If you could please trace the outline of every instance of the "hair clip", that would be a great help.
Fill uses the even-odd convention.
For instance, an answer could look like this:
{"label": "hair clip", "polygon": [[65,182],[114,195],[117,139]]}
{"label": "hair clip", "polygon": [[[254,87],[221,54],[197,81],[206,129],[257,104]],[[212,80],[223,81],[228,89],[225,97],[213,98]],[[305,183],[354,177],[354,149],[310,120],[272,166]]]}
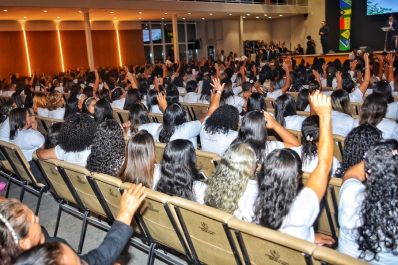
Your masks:
{"label": "hair clip", "polygon": [[309,135],[307,135],[306,140],[310,142],[314,141],[313,140],[313,137]]}
{"label": "hair clip", "polygon": [[371,174],[372,170],[371,172],[371,169],[368,169],[367,172],[369,174]]}
{"label": "hair clip", "polygon": [[398,156],[398,150],[397,149],[393,149],[395,150],[392,150],[392,154],[394,158],[397,154]]}
{"label": "hair clip", "polygon": [[17,235],[15,231],[11,225],[1,213],[0,214],[0,221],[4,223],[6,227],[10,232],[14,241],[14,242],[18,247],[18,243],[19,241]]}

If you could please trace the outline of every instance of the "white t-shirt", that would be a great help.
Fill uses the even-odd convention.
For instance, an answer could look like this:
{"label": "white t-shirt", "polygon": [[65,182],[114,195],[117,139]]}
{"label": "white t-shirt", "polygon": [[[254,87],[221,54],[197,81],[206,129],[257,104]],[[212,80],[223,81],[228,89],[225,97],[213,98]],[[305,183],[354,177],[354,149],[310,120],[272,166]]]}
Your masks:
{"label": "white t-shirt", "polygon": [[143,124],[138,127],[139,132],[140,131],[145,130],[149,133],[151,134],[154,139],[154,141],[159,141],[159,136],[160,128],[162,124],[160,123],[146,123],[148,124]]}
{"label": "white t-shirt", "polygon": [[62,149],[58,144],[55,148],[55,152],[57,159],[65,161],[71,163],[79,165],[83,167],[87,166],[86,165],[87,159],[91,152],[91,149],[86,149],[82,151],[78,152],[67,152]]}
{"label": "white t-shirt", "polygon": [[160,109],[158,105],[152,105],[151,108],[150,113],[161,114],[163,114]]}
{"label": "white t-shirt", "polygon": [[9,118],[7,117],[5,121],[0,125],[0,140],[8,142],[11,140],[9,138],[10,134],[10,129]]}
{"label": "white t-shirt", "polygon": [[57,109],[50,111],[48,111],[48,117],[50,118],[63,120],[64,119],[65,109],[66,108],[57,108]]}
{"label": "white t-shirt", "polygon": [[385,117],[390,119],[394,119],[394,120],[398,121],[398,102],[391,102],[393,103],[389,103],[387,108],[387,112]]}
{"label": "white t-shirt", "polygon": [[289,212],[285,217],[279,230],[280,231],[301,239],[309,241],[315,243],[315,236],[313,226],[313,224],[317,217],[319,213],[319,201],[317,196],[315,192],[310,188],[304,187],[299,193],[292,204],[290,208]]}
{"label": "white t-shirt", "polygon": [[200,94],[194,92],[190,92],[186,94],[183,98],[183,102],[186,103],[190,104],[191,103],[197,103],[200,97]]}
{"label": "white t-shirt", "polygon": [[266,154],[264,155],[267,155],[273,151],[273,150],[277,149],[281,149],[285,148],[284,143],[279,141],[267,141],[266,146]]}
{"label": "white t-shirt", "polygon": [[[321,76],[321,86],[323,87],[327,87],[327,78],[322,78]],[[333,78],[332,83],[332,88],[335,88],[333,89],[337,88],[337,79],[335,78]]]}
{"label": "white t-shirt", "polygon": [[48,109],[46,108],[40,108],[40,106],[37,110],[37,115],[40,116],[44,117],[48,117],[49,113]]}
{"label": "white t-shirt", "polygon": [[274,92],[267,92],[266,98],[276,99],[277,98],[282,95],[282,90],[280,89],[276,90],[272,91]]}
{"label": "white t-shirt", "polygon": [[391,121],[393,120],[383,118],[383,119],[377,126],[378,129],[382,131],[384,140],[385,139],[393,139],[398,140],[398,126],[397,122]]}
{"label": "white t-shirt", "polygon": [[[318,156],[316,155],[312,160],[308,161],[303,161],[302,164],[302,171],[306,172],[311,173],[314,171],[318,164]],[[332,167],[331,172],[332,170],[332,177],[336,171],[340,166],[340,162],[338,161],[336,157],[333,157],[332,163]],[[289,149],[291,149],[297,152],[301,159],[302,157],[302,146],[298,146],[300,147],[293,147]]]}
{"label": "white t-shirt", "polygon": [[61,86],[57,86],[59,87],[55,87],[54,90],[62,93],[64,92],[64,88]]}
{"label": "white t-shirt", "polygon": [[229,97],[225,100],[225,102],[227,105],[231,105],[237,108],[240,114],[242,111],[243,107],[245,103],[245,101],[242,97],[234,95]]}
{"label": "white t-shirt", "polygon": [[232,90],[235,95],[239,95],[243,90],[241,86],[236,86],[232,88]]}
{"label": "white t-shirt", "polygon": [[118,109],[123,110],[125,102],[125,98],[121,98],[123,99],[114,100],[111,104],[111,107],[114,109]]}
{"label": "white t-shirt", "polygon": [[349,93],[350,102],[355,103],[363,103],[363,96],[362,91],[358,88],[360,87],[356,87],[351,93]]}
{"label": "white t-shirt", "polygon": [[301,131],[303,121],[304,121],[306,117],[304,116],[294,115],[289,116],[285,117],[285,128],[288,129],[297,131]]}
{"label": "white t-shirt", "polygon": [[33,153],[39,148],[43,146],[45,139],[43,135],[39,132],[35,130],[31,129],[21,129],[23,130],[18,130],[18,131],[15,137],[11,142],[19,147],[27,160],[27,161],[31,161]]}
{"label": "white t-shirt", "polygon": [[203,127],[200,133],[200,137],[202,149],[203,151],[215,153],[221,156],[223,155],[233,141],[237,138],[238,134],[238,132],[233,130],[229,130],[226,134],[221,133],[217,133],[211,134],[207,132],[203,125]]}
{"label": "white t-shirt", "polygon": [[193,121],[186,122],[180,125],[175,127],[175,130],[173,134],[170,139],[170,141],[177,139],[186,139],[191,141],[194,146],[195,150],[197,147],[197,137],[200,133],[202,126],[201,122],[197,120]]}
{"label": "white t-shirt", "polygon": [[[358,179],[349,179],[344,182],[340,190],[339,210],[338,217],[340,227],[338,251],[351,256],[358,258],[360,254],[356,240],[357,236],[357,228],[362,225],[360,211],[365,195],[365,186]],[[374,260],[369,264],[388,265],[393,265],[398,264],[398,256],[394,256],[390,251],[383,250],[378,253],[379,261]]]}
{"label": "white t-shirt", "polygon": [[332,111],[332,116],[331,114],[332,120],[332,130],[333,134],[341,135],[342,136],[346,137],[352,129],[358,126],[358,120],[357,120],[346,114],[341,112],[336,111]]}

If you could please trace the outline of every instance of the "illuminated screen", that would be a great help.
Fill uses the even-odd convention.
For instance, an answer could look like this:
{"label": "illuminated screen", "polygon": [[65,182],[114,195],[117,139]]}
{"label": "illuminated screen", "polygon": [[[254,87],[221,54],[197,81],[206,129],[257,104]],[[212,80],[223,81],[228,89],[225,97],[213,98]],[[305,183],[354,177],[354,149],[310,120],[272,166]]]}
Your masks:
{"label": "illuminated screen", "polygon": [[[158,41],[162,39],[162,34],[161,29],[152,29],[151,32],[152,36],[152,41]],[[147,29],[143,29],[143,41],[146,42],[150,42],[149,34],[149,30]]]}
{"label": "illuminated screen", "polygon": [[396,0],[367,0],[367,15],[375,15],[393,13],[398,12],[398,1]]}

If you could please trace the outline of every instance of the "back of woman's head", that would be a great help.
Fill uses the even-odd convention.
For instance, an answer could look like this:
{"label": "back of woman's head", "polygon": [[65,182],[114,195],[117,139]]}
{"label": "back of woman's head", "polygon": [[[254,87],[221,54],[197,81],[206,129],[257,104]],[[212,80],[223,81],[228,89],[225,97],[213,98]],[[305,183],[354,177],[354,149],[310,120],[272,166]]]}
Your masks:
{"label": "back of woman's head", "polygon": [[206,121],[204,126],[206,131],[211,134],[219,133],[226,134],[231,130],[237,130],[239,122],[239,112],[237,108],[231,105],[223,105],[218,108]]}
{"label": "back of woman's head", "polygon": [[260,161],[263,157],[265,153],[267,137],[268,135],[266,127],[266,123],[263,112],[257,111],[253,111],[247,113],[243,118],[240,128],[238,132],[238,138],[233,143],[245,143],[254,149],[257,159]]}
{"label": "back of woman's head", "polygon": [[94,95],[93,87],[91,86],[88,86],[84,87],[82,94],[83,92],[84,96],[85,94],[87,98],[93,97]]}
{"label": "back of woman's head", "polygon": [[64,265],[63,248],[64,248],[61,242],[49,242],[32,248],[27,251],[22,253],[15,261],[14,265]]}
{"label": "back of woman's head", "polygon": [[344,113],[348,115],[350,115],[350,109],[349,104],[350,106],[350,100],[348,92],[340,89],[341,90],[336,90],[331,94],[332,106],[333,110]]}
{"label": "back of woman's head", "polygon": [[120,98],[123,94],[123,89],[120,87],[116,87],[116,88],[112,90],[111,96],[111,100],[113,101],[121,99]]}
{"label": "back of woman's head", "polygon": [[97,92],[98,94],[98,98],[100,99],[104,99],[108,101],[109,103],[111,100],[111,94],[109,89],[104,88],[102,89]]}
{"label": "back of woman's head", "polygon": [[296,104],[296,110],[299,111],[305,111],[305,110],[309,104],[309,97],[310,93],[309,89],[302,89],[298,94],[298,96]]}
{"label": "back of woman's head", "polygon": [[396,227],[398,227],[398,210],[396,206],[398,202],[398,142],[395,140],[385,140],[373,145],[367,152],[364,158],[365,170],[367,177],[365,195],[360,212],[362,224],[358,229],[358,233],[357,242],[361,253],[359,257],[368,261],[377,260],[381,248],[394,252],[398,246],[397,238],[398,234]]}
{"label": "back of woman's head", "polygon": [[14,199],[9,199],[1,201],[0,204],[0,264],[14,264],[15,258],[20,254],[21,250],[19,246],[19,240],[24,238],[28,236],[30,225],[28,212],[26,206],[18,201]]}
{"label": "back of woman's head", "polygon": [[163,125],[162,129],[159,134],[159,141],[163,143],[167,143],[168,142],[175,131],[175,127],[182,124],[186,122],[186,117],[187,115],[185,110],[180,104],[176,103],[169,105],[166,109],[164,113],[163,120]]}
{"label": "back of woman's head", "polygon": [[275,102],[275,117],[278,122],[283,126],[287,126],[286,125],[285,117],[289,116],[296,115],[296,103],[293,97],[294,96],[292,96],[288,94],[285,94],[278,97]]}
{"label": "back of woman's head", "polygon": [[153,178],[155,158],[155,145],[153,137],[145,130],[138,132],[130,138],[126,146],[125,159],[119,173],[119,178],[123,181],[129,182],[137,184],[142,183],[145,187],[149,188],[153,188],[154,181]]}
{"label": "back of woman's head", "polygon": [[51,111],[56,109],[65,107],[65,100],[63,94],[57,91],[56,91],[49,93],[47,97],[47,109]]}
{"label": "back of woman's head", "polygon": [[375,83],[373,87],[373,93],[375,93],[379,94],[379,96],[385,97],[389,104],[390,103],[394,102],[394,99],[392,95],[392,89],[390,85],[387,81],[380,81],[376,83]]}
{"label": "back of woman's head", "polygon": [[346,93],[351,93],[354,89],[356,86],[356,84],[352,79],[351,75],[347,72],[342,74],[342,85],[344,90],[348,92]]}
{"label": "back of woman's head", "polygon": [[227,150],[218,165],[214,176],[210,179],[208,187],[204,198],[205,204],[225,211],[231,214],[238,208],[238,202],[245,190],[249,179],[254,179],[256,166],[256,156],[254,150],[246,144],[232,144]]}
{"label": "back of woman's head", "polygon": [[33,104],[32,108],[35,113],[37,113],[39,107],[40,108],[46,108],[47,104],[47,99],[45,95],[46,94],[35,94],[33,98]]}
{"label": "back of woman's head", "polygon": [[360,118],[359,124],[363,124],[367,123],[376,126],[382,121],[386,114],[388,105],[386,98],[381,96],[378,94],[372,94],[368,96],[367,96],[363,103],[361,107]]}
{"label": "back of woman's head", "polygon": [[14,106],[17,108],[23,108],[24,106],[24,100],[22,96],[23,95],[19,95],[21,94],[16,92],[11,95],[11,101],[12,101]]}
{"label": "back of woman's head", "polygon": [[262,164],[261,170],[258,175],[259,187],[259,194],[255,206],[255,212],[256,220],[260,225],[274,229],[278,229],[280,228],[285,217],[289,212],[291,206],[298,193],[301,186],[302,167],[300,158],[296,152],[290,149],[278,149],[271,152],[266,158]]}
{"label": "back of woman's head", "polygon": [[353,129],[345,139],[344,143],[344,147],[342,157],[342,162],[339,169],[335,173],[336,176],[342,178],[344,175],[346,170],[358,163],[362,160],[364,155],[374,143],[379,142],[382,138],[382,132],[378,129],[372,125],[368,124],[363,124]]}
{"label": "back of woman's head", "polygon": [[64,118],[65,119],[69,116],[73,114],[80,113],[80,111],[78,105],[78,99],[75,97],[70,97],[67,102],[65,107],[65,111]]}
{"label": "back of woman's head", "polygon": [[163,159],[161,163],[161,176],[155,190],[168,194],[192,200],[194,196],[192,188],[193,182],[198,176],[198,172],[196,168],[196,159],[195,150],[192,143],[188,140],[182,139],[178,139],[170,142],[166,145],[163,155]]}
{"label": "back of woman's head", "polygon": [[114,120],[110,119],[111,120],[106,120],[99,125],[94,135],[94,139],[91,148],[91,153],[87,159],[87,163],[86,168],[91,171],[98,172],[110,175],[115,176],[119,170],[123,162],[125,150],[125,143],[123,135],[123,130],[118,122]]}
{"label": "back of woman's head", "polygon": [[152,106],[154,105],[157,105],[158,103],[157,98],[157,94],[156,90],[152,89],[148,91],[146,98],[147,107],[149,112],[153,111],[152,110]]}
{"label": "back of woman's head", "polygon": [[302,149],[302,159],[303,163],[308,163],[317,156],[317,144],[319,141],[319,135],[320,137],[319,128],[320,125],[319,120],[319,116],[315,115],[313,115],[308,117],[303,121],[302,126],[302,131],[301,129],[302,135],[301,139]]}
{"label": "back of woman's head", "polygon": [[254,111],[256,110],[261,111],[266,109],[266,106],[264,98],[260,93],[256,92],[253,92],[248,99],[247,104],[247,112]]}
{"label": "back of woman's head", "polygon": [[203,80],[202,89],[201,93],[200,100],[206,100],[210,102],[212,89],[211,82],[208,80]]}
{"label": "back of woman's head", "polygon": [[176,86],[173,86],[166,90],[166,98],[167,104],[168,106],[175,103],[179,103],[179,92]]}
{"label": "back of woman's head", "polygon": [[129,110],[129,118],[131,125],[130,129],[131,133],[137,133],[139,130],[139,126],[143,124],[150,123],[150,121],[146,107],[141,103],[136,103],[131,106]]}
{"label": "back of woman's head", "polygon": [[16,137],[18,130],[21,130],[26,125],[27,121],[27,116],[28,110],[25,108],[16,108],[12,110],[11,110],[9,115],[10,135],[10,140],[12,140]]}
{"label": "back of woman's head", "polygon": [[61,129],[58,139],[60,147],[67,152],[79,152],[84,150],[90,147],[93,142],[94,135],[97,127],[95,120],[87,114],[84,113],[80,114],[74,114],[65,119],[65,121]]}
{"label": "back of woman's head", "polygon": [[196,81],[195,80],[191,80],[187,82],[186,87],[186,91],[187,93],[191,92],[195,92],[197,88],[197,86],[198,86]]}
{"label": "back of woman's head", "polygon": [[13,104],[11,100],[6,100],[1,104],[0,109],[0,123],[2,123],[8,118],[9,114],[12,109],[12,106]]}
{"label": "back of woman's head", "polygon": [[57,144],[58,146],[58,137],[60,133],[63,123],[64,122],[55,122],[57,123],[53,123],[50,128],[49,127],[46,137],[45,135],[45,140],[44,147],[47,149],[54,148]]}
{"label": "back of woman's head", "polygon": [[132,105],[136,103],[140,103],[141,101],[141,96],[138,90],[136,89],[130,89],[126,94],[125,103],[123,109],[125,110],[129,110],[129,109]]}
{"label": "back of woman's head", "polygon": [[101,123],[104,121],[113,119],[113,111],[111,105],[107,99],[103,98],[96,102],[94,113],[94,117],[97,123]]}

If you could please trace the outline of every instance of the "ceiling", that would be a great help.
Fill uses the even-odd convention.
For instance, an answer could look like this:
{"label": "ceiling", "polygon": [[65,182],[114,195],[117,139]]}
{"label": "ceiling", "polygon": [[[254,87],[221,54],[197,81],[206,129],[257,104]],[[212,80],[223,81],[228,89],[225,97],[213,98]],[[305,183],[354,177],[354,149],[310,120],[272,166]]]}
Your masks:
{"label": "ceiling", "polygon": [[[115,8],[86,8],[83,4],[82,7],[74,7],[70,4],[73,0],[67,1],[71,7],[54,7],[54,4],[50,7],[43,6],[37,7],[38,3],[42,3],[46,1],[36,1],[34,6],[15,6],[15,4],[21,2],[11,1],[9,5],[4,5],[8,0],[2,0],[0,4],[0,20],[50,20],[73,21],[80,21],[84,20],[82,10],[89,10],[91,21],[107,21],[111,20],[126,21],[155,20],[171,20],[174,13],[180,21],[184,19],[194,21],[231,18],[238,18],[243,15],[245,19],[272,19],[286,17],[306,13],[308,7],[282,6],[255,5],[241,4],[207,3],[201,2],[194,3],[175,1],[139,1],[107,1],[108,5],[114,3]],[[55,1],[53,3],[58,5],[64,1]],[[122,5],[127,3],[128,4],[124,9]],[[92,4],[91,6],[103,6]],[[131,2],[136,2],[132,6]],[[10,4],[14,2],[14,7]]]}

